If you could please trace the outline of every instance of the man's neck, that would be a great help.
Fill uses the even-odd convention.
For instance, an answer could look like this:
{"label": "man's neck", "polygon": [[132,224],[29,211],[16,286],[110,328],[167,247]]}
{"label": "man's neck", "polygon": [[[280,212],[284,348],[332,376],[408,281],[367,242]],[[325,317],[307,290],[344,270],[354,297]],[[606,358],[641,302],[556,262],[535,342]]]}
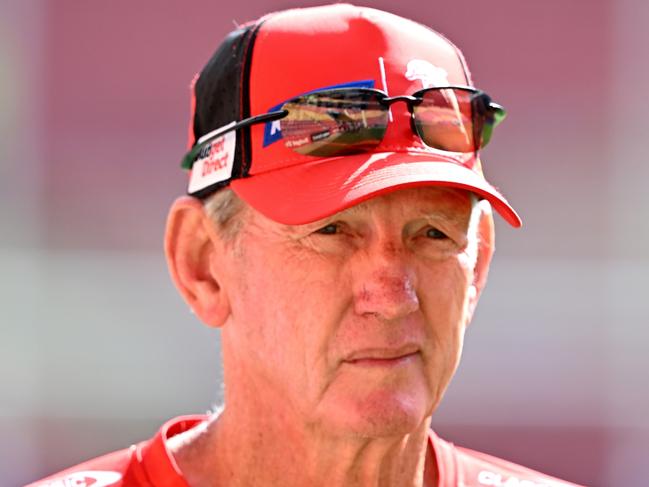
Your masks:
{"label": "man's neck", "polygon": [[307,433],[284,427],[267,418],[254,420],[238,418],[226,409],[221,416],[211,418],[206,424],[171,439],[168,446],[184,476],[192,487],[210,487],[214,486],[243,487],[281,485],[287,487],[320,486],[339,487],[432,487],[437,485],[437,467],[434,453],[428,446],[428,422],[410,434],[395,438],[365,439],[338,438],[312,432]]}

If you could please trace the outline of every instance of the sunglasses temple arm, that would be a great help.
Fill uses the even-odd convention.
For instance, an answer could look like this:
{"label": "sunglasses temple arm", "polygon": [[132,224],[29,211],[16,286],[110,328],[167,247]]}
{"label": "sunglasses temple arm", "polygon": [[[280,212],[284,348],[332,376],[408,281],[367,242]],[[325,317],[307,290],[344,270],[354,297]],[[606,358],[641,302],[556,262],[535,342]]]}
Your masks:
{"label": "sunglasses temple arm", "polygon": [[209,140],[212,140],[222,135],[231,131],[241,129],[256,124],[280,119],[288,115],[288,111],[282,110],[259,115],[245,119],[241,121],[218,128],[204,135],[197,140],[197,145],[201,144]]}
{"label": "sunglasses temple arm", "polygon": [[204,135],[198,139],[196,144],[187,154],[183,159],[180,166],[186,169],[191,169],[195,158],[205,144],[231,131],[248,127],[255,124],[278,120],[288,115],[288,110],[279,110],[251,117],[235,123],[218,128]]}
{"label": "sunglasses temple arm", "polygon": [[247,127],[254,124],[272,121],[278,120],[287,116],[289,111],[285,110],[279,110],[264,114],[258,115],[244,120],[233,125],[231,129],[238,129]]}

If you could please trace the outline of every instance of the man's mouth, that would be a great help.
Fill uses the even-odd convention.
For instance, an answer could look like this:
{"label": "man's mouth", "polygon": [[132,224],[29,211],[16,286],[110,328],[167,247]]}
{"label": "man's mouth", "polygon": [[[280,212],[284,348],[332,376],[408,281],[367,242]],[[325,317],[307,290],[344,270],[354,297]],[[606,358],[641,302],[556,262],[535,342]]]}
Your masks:
{"label": "man's mouth", "polygon": [[405,364],[415,359],[419,356],[419,348],[415,345],[408,345],[397,348],[374,348],[359,350],[349,355],[344,361],[345,362],[353,365],[369,367],[384,367],[395,366]]}

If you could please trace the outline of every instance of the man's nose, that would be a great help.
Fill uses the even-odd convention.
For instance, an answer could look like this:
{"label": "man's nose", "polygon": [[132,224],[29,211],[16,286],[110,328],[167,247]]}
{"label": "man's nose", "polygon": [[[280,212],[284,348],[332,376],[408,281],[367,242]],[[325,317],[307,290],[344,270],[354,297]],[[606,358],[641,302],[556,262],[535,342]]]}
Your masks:
{"label": "man's nose", "polygon": [[391,245],[381,245],[380,247],[364,252],[355,266],[354,297],[354,308],[357,313],[363,315],[372,314],[383,320],[390,321],[398,320],[418,310],[420,305],[416,290],[416,278],[414,270],[409,262],[407,250]]}

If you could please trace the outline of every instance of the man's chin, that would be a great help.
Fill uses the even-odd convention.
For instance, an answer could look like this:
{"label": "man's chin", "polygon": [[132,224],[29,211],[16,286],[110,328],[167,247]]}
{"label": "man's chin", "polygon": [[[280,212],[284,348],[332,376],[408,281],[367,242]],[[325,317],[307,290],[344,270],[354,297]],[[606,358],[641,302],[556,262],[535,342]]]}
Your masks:
{"label": "man's chin", "polygon": [[423,398],[397,394],[390,392],[381,391],[362,398],[355,398],[344,403],[344,407],[336,408],[329,419],[330,430],[333,434],[337,433],[342,436],[352,436],[360,438],[382,438],[404,436],[420,429],[423,424],[428,422],[430,407]]}

